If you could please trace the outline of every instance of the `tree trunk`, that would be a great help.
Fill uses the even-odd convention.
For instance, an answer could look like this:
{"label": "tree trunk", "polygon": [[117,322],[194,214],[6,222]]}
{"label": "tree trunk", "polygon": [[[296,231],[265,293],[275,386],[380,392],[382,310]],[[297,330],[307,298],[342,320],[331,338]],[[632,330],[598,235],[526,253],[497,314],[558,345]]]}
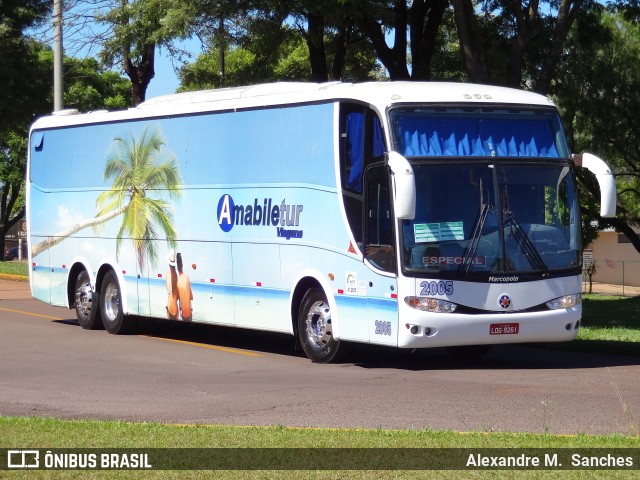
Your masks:
{"label": "tree trunk", "polygon": [[436,37],[445,11],[448,6],[448,0],[414,0],[409,12],[410,22],[410,30],[412,71],[411,76],[412,80],[431,80],[431,75],[430,63],[434,53]]}
{"label": "tree trunk", "polygon": [[523,12],[521,0],[512,0],[517,31],[516,35],[511,39],[510,44],[511,44],[507,64],[507,85],[514,88],[521,88],[522,78],[523,55],[530,42],[531,36],[532,24],[535,20],[538,14],[539,0],[533,0],[529,3],[528,8]]}
{"label": "tree trunk", "polygon": [[396,0],[394,3],[393,15],[394,19],[394,44],[393,48],[388,47],[385,36],[384,26],[369,16],[363,11],[355,20],[360,30],[369,38],[373,45],[379,59],[389,73],[390,80],[409,80],[410,76],[407,66],[407,43],[406,34],[408,17],[407,10],[407,6],[405,1]]}
{"label": "tree trunk", "polygon": [[567,37],[575,19],[583,4],[583,0],[561,0],[554,30],[552,41],[543,66],[543,70],[537,83],[535,91],[544,95],[548,94],[552,81],[556,74],[557,69]]}
{"label": "tree trunk", "polygon": [[313,13],[309,12],[307,15],[308,31],[306,38],[311,66],[311,80],[314,82],[328,82],[328,73],[324,40],[324,17],[320,14]]}
{"label": "tree trunk", "polygon": [[18,198],[22,184],[18,185],[7,183],[2,186],[2,195],[0,201],[0,247],[1,257],[4,261],[5,247],[5,236],[10,229],[24,217],[25,211],[24,207],[11,219],[10,215]]}
{"label": "tree trunk", "polygon": [[489,79],[482,40],[478,34],[475,24],[475,14],[471,0],[452,0],[455,20],[457,27],[461,48],[470,80],[477,83],[487,83]]}
{"label": "tree trunk", "polygon": [[335,39],[336,43],[336,49],[331,71],[331,80],[341,80],[343,73],[348,43],[348,39],[351,28],[350,26],[343,26],[339,28]]}
{"label": "tree trunk", "polygon": [[132,85],[132,106],[136,106],[145,101],[146,95],[146,91],[151,80],[155,74],[154,68],[155,48],[155,44],[144,46],[144,51],[138,64],[134,64],[128,52],[125,51],[123,63],[125,72],[131,81]]}

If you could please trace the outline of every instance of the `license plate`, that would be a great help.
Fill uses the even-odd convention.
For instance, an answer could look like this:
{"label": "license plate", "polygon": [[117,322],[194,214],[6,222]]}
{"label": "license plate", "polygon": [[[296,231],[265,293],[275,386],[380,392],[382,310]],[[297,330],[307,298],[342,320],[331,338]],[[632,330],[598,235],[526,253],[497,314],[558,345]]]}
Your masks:
{"label": "license plate", "polygon": [[498,335],[515,334],[519,334],[519,323],[502,323],[498,324],[490,324],[490,335]]}

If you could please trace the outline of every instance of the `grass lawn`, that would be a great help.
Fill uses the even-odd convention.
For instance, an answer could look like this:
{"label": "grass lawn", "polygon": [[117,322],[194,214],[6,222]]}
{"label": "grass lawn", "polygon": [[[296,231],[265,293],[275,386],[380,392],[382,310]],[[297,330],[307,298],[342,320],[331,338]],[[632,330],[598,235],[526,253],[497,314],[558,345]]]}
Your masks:
{"label": "grass lawn", "polygon": [[28,267],[26,262],[10,261],[12,262],[0,262],[0,276],[4,275],[9,276],[17,276],[28,277]]}
{"label": "grass lawn", "polygon": [[[161,424],[93,421],[70,421],[45,418],[0,417],[0,448],[133,448],[138,449],[161,448],[238,448],[269,449],[253,453],[264,455],[264,470],[238,471],[227,470],[223,471],[175,471],[119,472],[109,471],[95,472],[92,476],[99,478],[262,478],[296,479],[301,478],[337,479],[382,478],[406,479],[421,478],[504,478],[507,472],[485,470],[451,471],[434,471],[427,475],[425,471],[392,470],[349,470],[351,453],[345,454],[343,470],[268,470],[267,465],[290,452],[281,450],[289,448],[339,449],[356,448],[415,449],[416,455],[424,449],[451,448],[469,449],[463,458],[484,448],[508,449],[530,449],[543,448],[562,453],[562,449],[580,449],[605,448],[607,453],[615,453],[615,448],[640,449],[640,437],[617,435],[604,436],[497,433],[413,430],[316,429],[273,427],[187,426]],[[509,470],[508,478],[632,478],[633,471],[613,470],[590,471],[583,470]],[[30,471],[27,478],[85,478],[88,472],[58,471]],[[385,459],[384,455],[407,455],[411,453],[404,450],[396,452],[370,452],[381,454],[383,458],[372,458],[372,464]],[[24,472],[1,472],[3,478],[24,478]],[[428,454],[437,456],[439,452],[435,450]],[[179,454],[188,456],[191,452],[183,451]],[[395,462],[394,457],[386,457],[389,462]],[[640,460],[636,449],[636,462]]]}
{"label": "grass lawn", "polygon": [[583,296],[583,312],[582,325],[576,340],[560,344],[549,344],[549,348],[559,348],[574,351],[609,354],[632,355],[640,355],[640,297],[625,297],[592,294]]}

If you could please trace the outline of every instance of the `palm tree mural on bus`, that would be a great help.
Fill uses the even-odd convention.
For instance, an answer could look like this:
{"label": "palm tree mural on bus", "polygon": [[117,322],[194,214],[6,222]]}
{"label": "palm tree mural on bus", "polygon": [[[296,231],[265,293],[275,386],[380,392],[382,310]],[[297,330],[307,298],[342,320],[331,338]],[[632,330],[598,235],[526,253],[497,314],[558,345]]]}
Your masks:
{"label": "palm tree mural on bus", "polygon": [[161,230],[169,245],[175,246],[176,239],[171,204],[161,197],[166,196],[173,200],[180,198],[179,184],[180,180],[177,159],[172,152],[164,148],[165,144],[161,134],[157,128],[152,130],[146,128],[137,140],[133,135],[128,139],[118,137],[114,138],[111,153],[107,156],[104,174],[104,180],[113,179],[112,187],[97,197],[96,206],[99,210],[95,217],[80,223],[32,247],[32,257],[60,243],[64,239],[88,227],[97,227],[118,216],[123,215],[122,223],[117,234],[116,256],[118,256],[123,239],[130,239],[134,244],[139,268],[143,270],[147,260],[154,264],[157,260],[155,241],[160,239],[159,235]]}

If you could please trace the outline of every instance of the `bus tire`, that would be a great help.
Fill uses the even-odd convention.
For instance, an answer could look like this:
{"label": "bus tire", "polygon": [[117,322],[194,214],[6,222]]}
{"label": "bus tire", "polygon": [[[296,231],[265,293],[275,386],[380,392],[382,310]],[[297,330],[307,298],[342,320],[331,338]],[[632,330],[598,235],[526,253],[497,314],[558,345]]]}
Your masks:
{"label": "bus tire", "polygon": [[310,360],[315,363],[328,363],[332,361],[337,360],[337,356],[340,345],[340,341],[335,339],[332,334],[332,325],[330,308],[325,295],[321,289],[317,288],[311,288],[306,292],[301,303],[298,318],[298,336],[302,347],[305,353]]}
{"label": "bus tire", "polygon": [[125,316],[122,309],[121,292],[118,280],[116,275],[111,269],[105,275],[102,281],[99,299],[100,301],[100,312],[105,329],[112,334],[125,334],[130,332],[133,328],[132,321],[129,317]]}
{"label": "bus tire", "polygon": [[86,270],[82,269],[76,278],[74,291],[75,297],[75,309],[78,322],[83,329],[94,330],[103,328],[103,324],[101,320],[99,300],[99,294],[93,290],[90,283],[90,278]]}
{"label": "bus tire", "polygon": [[465,359],[472,359],[479,358],[487,354],[491,349],[493,345],[467,345],[465,346],[460,346],[446,347],[447,352],[454,358]]}

